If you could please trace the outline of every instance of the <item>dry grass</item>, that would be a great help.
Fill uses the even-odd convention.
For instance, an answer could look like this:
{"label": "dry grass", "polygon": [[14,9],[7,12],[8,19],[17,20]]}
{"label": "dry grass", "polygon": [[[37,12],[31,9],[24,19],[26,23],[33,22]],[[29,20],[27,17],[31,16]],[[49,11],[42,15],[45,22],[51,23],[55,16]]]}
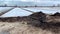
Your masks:
{"label": "dry grass", "polygon": [[7,22],[0,22],[0,34],[3,34],[1,33],[6,34],[60,34],[60,33],[55,33],[51,31],[47,30],[44,30],[40,28],[31,26],[32,25],[23,24],[20,22],[13,22],[15,23]]}

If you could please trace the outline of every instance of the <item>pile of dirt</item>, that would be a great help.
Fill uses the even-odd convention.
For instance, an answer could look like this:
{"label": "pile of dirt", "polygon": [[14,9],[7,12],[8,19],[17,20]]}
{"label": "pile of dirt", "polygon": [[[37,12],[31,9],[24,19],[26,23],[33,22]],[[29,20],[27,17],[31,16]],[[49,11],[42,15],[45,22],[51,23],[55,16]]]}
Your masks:
{"label": "pile of dirt", "polygon": [[50,16],[60,16],[60,13],[58,12],[57,12],[54,14]]}
{"label": "pile of dirt", "polygon": [[60,23],[60,13],[58,11],[57,13],[50,15],[46,16],[46,22],[49,23]]}
{"label": "pile of dirt", "polygon": [[[46,14],[42,12],[38,12],[30,15],[30,17],[40,21],[41,19],[44,20],[46,18]],[[42,18],[43,18],[43,19]]]}
{"label": "pile of dirt", "polygon": [[[37,12],[28,16],[20,17],[19,15],[18,17],[5,17],[5,18],[0,18],[0,22],[21,22],[21,21],[27,21],[30,24],[30,21],[31,23],[34,21],[35,21],[36,24],[40,24],[40,23],[49,23],[49,24],[56,24],[56,23],[60,23],[60,16],[59,15],[60,15],[60,13],[57,12],[58,13],[52,14],[52,15],[48,15],[42,12]],[[38,21],[36,22],[36,21]],[[38,23],[37,22],[38,22]],[[39,25],[40,26],[40,25]]]}

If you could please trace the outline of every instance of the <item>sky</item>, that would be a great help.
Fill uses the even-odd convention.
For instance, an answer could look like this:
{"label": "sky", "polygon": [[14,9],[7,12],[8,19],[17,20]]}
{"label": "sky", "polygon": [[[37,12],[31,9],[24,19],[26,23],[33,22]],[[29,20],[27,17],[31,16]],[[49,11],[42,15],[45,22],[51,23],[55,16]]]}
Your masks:
{"label": "sky", "polygon": [[[49,5],[47,6],[51,5],[55,5],[60,4],[60,0],[0,0],[0,5],[7,4],[8,5],[23,5],[21,6],[28,5],[46,5],[44,6]],[[20,3],[21,4],[19,4],[19,3]]]}

